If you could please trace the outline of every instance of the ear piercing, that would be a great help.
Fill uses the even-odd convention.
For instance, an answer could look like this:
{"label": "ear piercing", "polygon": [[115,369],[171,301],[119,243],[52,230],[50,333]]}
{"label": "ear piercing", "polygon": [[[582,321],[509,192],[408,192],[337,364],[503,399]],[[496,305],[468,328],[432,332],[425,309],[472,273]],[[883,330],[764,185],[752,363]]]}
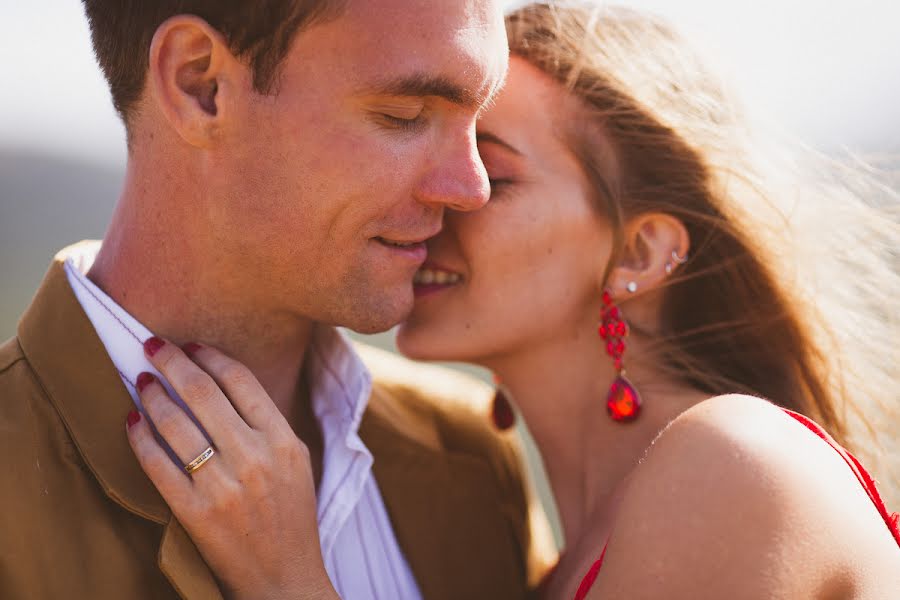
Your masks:
{"label": "ear piercing", "polygon": [[677,251],[673,250],[671,255],[672,257],[672,262],[667,262],[665,265],[665,270],[667,275],[671,275],[674,269],[674,265],[680,265],[686,263],[689,257],[687,254],[683,257],[678,256]]}

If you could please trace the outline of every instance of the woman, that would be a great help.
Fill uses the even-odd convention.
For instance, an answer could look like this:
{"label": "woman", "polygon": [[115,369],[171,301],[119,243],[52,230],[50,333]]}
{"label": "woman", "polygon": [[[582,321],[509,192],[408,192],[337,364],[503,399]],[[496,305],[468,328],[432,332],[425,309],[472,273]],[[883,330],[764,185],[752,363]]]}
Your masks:
{"label": "woman", "polygon": [[[880,343],[878,319],[890,315],[886,299],[897,293],[897,276],[877,244],[896,232],[895,226],[835,187],[817,187],[815,209],[790,205],[795,196],[765,193],[773,180],[750,158],[748,133],[714,81],[667,26],[642,14],[587,5],[528,5],[507,17],[512,57],[507,87],[479,124],[479,147],[493,186],[490,205],[474,213],[449,213],[442,233],[429,244],[429,260],[416,277],[416,307],[397,337],[400,350],[415,359],[468,361],[494,370],[511,394],[540,446],[561,515],[567,550],[541,590],[547,598],[884,598],[900,592],[900,532],[864,471],[834,442],[851,445],[850,431],[870,407],[859,399],[891,392],[891,347]],[[254,561],[284,589],[316,581],[333,597],[318,558],[309,468],[257,486],[273,497],[306,499],[285,509],[277,540],[238,531],[280,551]],[[149,427],[142,421],[128,431],[137,454],[175,511],[204,512],[184,476],[152,465]],[[227,525],[191,531],[200,549],[224,580],[235,581],[252,566],[254,554],[232,559]],[[286,439],[291,436],[256,384],[224,392],[239,411]],[[848,251],[803,237],[823,215],[839,214],[842,234],[861,243]],[[214,374],[230,362],[211,348],[192,347],[193,361]],[[177,389],[187,359],[173,351],[176,358],[160,368]],[[240,419],[233,410],[226,417],[197,415],[219,446],[238,441],[215,438],[220,419]],[[282,578],[300,560],[308,566],[302,583]],[[853,356],[860,331],[866,336],[867,356]],[[824,272],[828,295],[808,295]],[[150,385],[141,394],[162,394],[162,387]],[[235,510],[253,511],[249,500]],[[864,287],[876,277],[880,287]]]}

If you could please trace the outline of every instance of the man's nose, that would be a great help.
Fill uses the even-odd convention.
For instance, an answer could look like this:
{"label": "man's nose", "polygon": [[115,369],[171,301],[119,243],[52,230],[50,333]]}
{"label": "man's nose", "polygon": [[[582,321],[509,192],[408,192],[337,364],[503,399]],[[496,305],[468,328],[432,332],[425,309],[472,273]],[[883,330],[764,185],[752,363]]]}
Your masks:
{"label": "man's nose", "polygon": [[470,211],[483,207],[489,199],[490,186],[485,168],[478,152],[474,131],[467,134],[445,152],[436,154],[440,157],[433,163],[419,187],[419,196],[421,202],[459,211]]}

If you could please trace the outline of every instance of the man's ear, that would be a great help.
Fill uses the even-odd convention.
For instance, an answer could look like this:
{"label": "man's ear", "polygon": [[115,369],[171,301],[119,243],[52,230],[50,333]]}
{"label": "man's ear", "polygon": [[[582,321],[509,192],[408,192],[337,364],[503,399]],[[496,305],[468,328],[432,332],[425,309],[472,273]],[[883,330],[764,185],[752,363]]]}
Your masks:
{"label": "man's ear", "polygon": [[667,277],[675,272],[687,256],[690,246],[690,238],[686,228],[680,219],[664,213],[647,213],[634,218],[626,224],[624,234],[624,250],[619,262],[611,271],[608,286],[619,297],[652,290],[664,283]]}
{"label": "man's ear", "polygon": [[222,98],[236,89],[242,66],[231,52],[222,34],[201,18],[190,15],[177,15],[163,22],[155,32],[149,53],[148,91],[175,131],[191,146],[209,148],[227,115],[223,114],[228,105]]}

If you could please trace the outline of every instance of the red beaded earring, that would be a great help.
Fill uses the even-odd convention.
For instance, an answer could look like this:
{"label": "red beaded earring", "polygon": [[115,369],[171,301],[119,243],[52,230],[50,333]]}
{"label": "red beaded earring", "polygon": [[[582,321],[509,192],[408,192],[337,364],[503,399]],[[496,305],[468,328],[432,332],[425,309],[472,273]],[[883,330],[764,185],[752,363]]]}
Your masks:
{"label": "red beaded earring", "polygon": [[500,379],[495,375],[494,380],[496,389],[493,401],[491,416],[494,424],[497,429],[501,431],[505,431],[513,427],[515,423],[515,415],[510,402],[503,390]]}
{"label": "red beaded earring", "polygon": [[623,317],[619,308],[615,304],[610,293],[607,289],[602,296],[603,306],[599,331],[600,337],[606,341],[606,351],[613,358],[617,376],[610,388],[607,398],[607,408],[610,418],[617,422],[625,423],[635,420],[640,414],[642,403],[641,399],[636,389],[625,376],[623,359],[626,349],[625,339],[629,332],[629,328]]}

